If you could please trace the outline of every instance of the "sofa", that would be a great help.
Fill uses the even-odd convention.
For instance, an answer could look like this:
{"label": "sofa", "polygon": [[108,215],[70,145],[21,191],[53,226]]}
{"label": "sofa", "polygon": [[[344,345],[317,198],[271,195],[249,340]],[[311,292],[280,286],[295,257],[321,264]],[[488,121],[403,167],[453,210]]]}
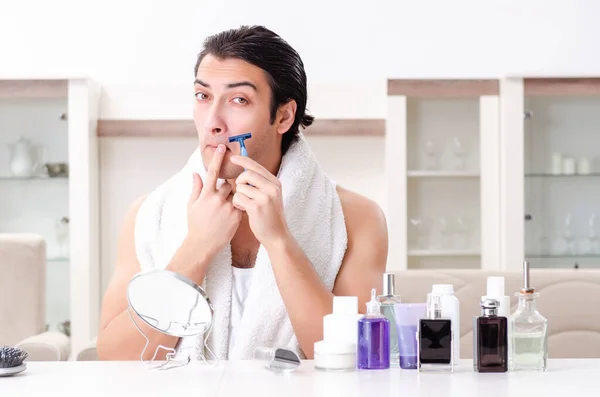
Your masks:
{"label": "sofa", "polygon": [[[539,312],[548,319],[548,358],[600,358],[600,270],[576,269],[531,269],[530,274],[530,285],[540,294],[537,307]],[[426,302],[426,295],[431,289],[432,284],[452,284],[460,303],[460,358],[472,358],[473,343],[472,324],[472,317],[480,314],[480,297],[486,294],[487,276],[505,276],[505,294],[511,297],[511,314],[515,309],[519,299],[513,295],[522,288],[522,271],[440,270],[409,270],[395,273],[396,294],[400,295],[403,302],[409,303]]]}
{"label": "sofa", "polygon": [[0,233],[0,346],[14,346],[26,351],[28,355],[28,361],[66,361],[70,355],[70,340],[64,333],[56,331],[46,331],[46,244],[43,237],[35,234],[15,233]]}

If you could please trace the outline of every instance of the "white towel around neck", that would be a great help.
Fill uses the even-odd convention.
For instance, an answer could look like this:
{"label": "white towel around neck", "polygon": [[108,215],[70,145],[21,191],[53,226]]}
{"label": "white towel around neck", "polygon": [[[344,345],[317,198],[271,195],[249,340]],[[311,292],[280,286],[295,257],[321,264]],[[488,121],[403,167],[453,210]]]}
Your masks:
{"label": "white towel around neck", "polygon": [[[283,206],[289,230],[300,246],[326,287],[332,290],[347,248],[347,235],[344,215],[335,182],[324,174],[304,137],[301,133],[299,138],[283,157],[278,175],[282,185]],[[259,248],[242,319],[237,327],[236,342],[229,356],[229,327],[232,293],[232,269],[231,246],[227,245],[214,259],[209,266],[203,285],[214,307],[213,327],[207,342],[210,349],[221,359],[251,359],[255,348],[261,346],[271,347],[282,346],[288,347],[304,358],[276,282],[271,263],[263,245]],[[148,195],[139,209],[136,220],[134,236],[136,252],[142,271],[152,269],[164,269],[180,246],[187,232],[187,204],[193,183],[192,172],[197,172],[204,181],[206,172],[197,148],[182,169]],[[184,338],[179,346],[195,344],[197,338]],[[306,307],[307,312],[313,308]],[[219,185],[225,181],[219,180]]]}

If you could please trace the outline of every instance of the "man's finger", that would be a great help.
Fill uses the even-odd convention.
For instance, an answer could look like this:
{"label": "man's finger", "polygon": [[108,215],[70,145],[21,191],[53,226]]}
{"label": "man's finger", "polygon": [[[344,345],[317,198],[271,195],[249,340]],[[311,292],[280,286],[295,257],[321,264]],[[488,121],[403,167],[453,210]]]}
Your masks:
{"label": "man's finger", "polygon": [[193,204],[198,198],[199,197],[203,187],[203,184],[201,179],[199,175],[195,172],[193,174],[193,185],[188,204],[189,205]]}
{"label": "man's finger", "polygon": [[220,188],[218,189],[218,193],[223,199],[227,199],[231,192],[233,188],[228,182],[224,182]]}
{"label": "man's finger", "polygon": [[273,183],[278,183],[278,180],[276,176],[272,174],[265,168],[254,160],[248,157],[236,155],[231,157],[231,162],[244,168],[255,172]]}
{"label": "man's finger", "polygon": [[220,144],[216,149],[213,154],[213,156],[208,168],[207,172],[206,187],[212,191],[216,191],[217,187],[217,182],[220,170],[225,153],[226,149],[224,144]]}
{"label": "man's finger", "polygon": [[265,190],[272,186],[272,182],[267,179],[261,175],[251,170],[247,170],[240,174],[236,180],[236,186],[242,185],[244,184],[248,184],[258,189]]}

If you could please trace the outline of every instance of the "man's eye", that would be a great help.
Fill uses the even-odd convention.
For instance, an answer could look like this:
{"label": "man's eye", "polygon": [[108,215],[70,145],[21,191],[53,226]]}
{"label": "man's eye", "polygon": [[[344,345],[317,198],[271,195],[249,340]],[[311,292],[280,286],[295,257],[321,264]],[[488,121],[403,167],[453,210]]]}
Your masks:
{"label": "man's eye", "polygon": [[200,100],[204,100],[205,99],[208,97],[205,93],[199,92],[195,94],[196,98]]}
{"label": "man's eye", "polygon": [[239,104],[246,104],[248,101],[245,99],[241,97],[237,97],[233,99],[233,101]]}

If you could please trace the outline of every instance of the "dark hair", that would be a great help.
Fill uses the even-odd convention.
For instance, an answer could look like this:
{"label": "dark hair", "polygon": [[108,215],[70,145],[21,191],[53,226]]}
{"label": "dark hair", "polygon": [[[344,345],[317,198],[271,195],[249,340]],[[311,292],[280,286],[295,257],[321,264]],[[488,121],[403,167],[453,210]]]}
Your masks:
{"label": "dark hair", "polygon": [[273,123],[279,106],[291,100],[295,101],[297,105],[294,122],[288,131],[282,135],[282,156],[298,138],[300,125],[307,127],[311,125],[315,117],[306,113],[307,95],[307,81],[303,63],[298,53],[285,41],[279,36],[263,26],[241,26],[240,28],[228,30],[208,37],[204,42],[204,48],[198,56],[194,72],[195,77],[200,64],[206,55],[210,54],[220,59],[237,58],[243,60],[260,68],[266,73],[271,92],[270,122]]}

